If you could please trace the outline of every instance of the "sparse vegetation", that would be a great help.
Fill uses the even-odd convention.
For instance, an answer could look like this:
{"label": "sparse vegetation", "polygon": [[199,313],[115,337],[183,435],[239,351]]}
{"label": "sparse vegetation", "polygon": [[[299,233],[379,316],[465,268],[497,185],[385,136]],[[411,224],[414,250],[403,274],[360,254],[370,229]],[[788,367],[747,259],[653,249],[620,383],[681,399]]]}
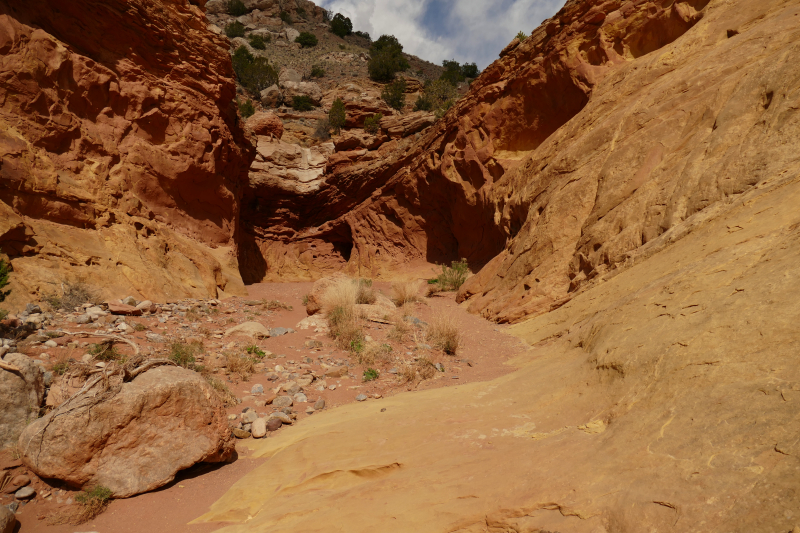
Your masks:
{"label": "sparse vegetation", "polygon": [[225,383],[219,379],[209,374],[204,374],[204,378],[212,387],[226,406],[234,406],[238,404],[238,400]]}
{"label": "sparse vegetation", "polygon": [[262,307],[267,310],[274,311],[280,309],[289,310],[289,311],[293,310],[293,306],[277,300],[263,300]]}
{"label": "sparse vegetation", "polygon": [[250,44],[254,49],[261,50],[266,50],[266,43],[270,42],[272,36],[268,35],[264,36],[260,34],[251,34],[248,38]]}
{"label": "sparse vegetation", "polygon": [[360,37],[365,39],[369,41],[371,41],[371,38],[368,32],[358,31],[354,31],[353,34]]}
{"label": "sparse vegetation", "polygon": [[69,368],[69,362],[64,360],[55,363],[52,368],[52,372],[56,375],[60,376],[65,374]]}
{"label": "sparse vegetation", "polygon": [[292,108],[297,111],[308,111],[312,110],[315,106],[313,101],[310,96],[304,95],[300,95],[298,96],[293,96],[292,103]]}
{"label": "sparse vegetation", "polygon": [[374,304],[377,298],[374,290],[372,287],[373,279],[365,278],[361,278],[352,281],[357,286],[356,301],[357,304]]}
{"label": "sparse vegetation", "polygon": [[297,8],[296,11],[297,15],[305,19],[308,17],[304,8],[300,7],[301,8]]}
{"label": "sparse vegetation", "polygon": [[289,12],[285,11],[281,11],[279,15],[279,18],[285,23],[290,25],[294,23]]}
{"label": "sparse vegetation", "polygon": [[79,510],[75,514],[70,523],[77,525],[85,523],[93,519],[105,511],[109,503],[113,492],[108,488],[99,485],[91,489],[80,494],[75,497],[76,502],[80,504]]}
{"label": "sparse vegetation", "polygon": [[384,87],[381,93],[381,97],[392,109],[400,110],[404,107],[405,103],[406,80],[401,77]]}
{"label": "sparse vegetation", "polygon": [[351,34],[353,28],[352,21],[348,18],[339,13],[338,13],[332,18],[330,26],[331,32],[338,36],[343,38]]}
{"label": "sparse vegetation", "polygon": [[255,113],[255,107],[252,101],[248,99],[249,100],[239,101],[238,103],[239,113],[243,119],[247,119]]}
{"label": "sparse vegetation", "polygon": [[328,118],[324,118],[317,121],[315,130],[314,134],[314,138],[321,140],[326,140],[330,139],[330,122]]}
{"label": "sparse vegetation", "polygon": [[445,265],[441,265],[442,270],[439,276],[428,281],[431,286],[428,290],[429,295],[436,292],[447,291],[457,291],[466,280],[469,273],[469,266],[466,259],[462,259],[459,261],[453,261],[450,267]]}
{"label": "sparse vegetation", "polygon": [[516,36],[517,39],[521,42],[527,39],[528,35],[523,32],[524,31],[519,31],[517,35]]}
{"label": "sparse vegetation", "polygon": [[371,117],[365,118],[364,129],[369,134],[373,135],[377,134],[380,129],[380,122],[383,118],[383,116],[380,112]]}
{"label": "sparse vegetation", "polygon": [[339,98],[335,98],[328,115],[329,125],[337,135],[339,134],[346,122],[346,111],[344,102]]}
{"label": "sparse vegetation", "polygon": [[0,302],[3,302],[10,293],[10,291],[3,291],[2,289],[6,287],[9,283],[10,265],[3,260],[0,260]]}
{"label": "sparse vegetation", "polygon": [[172,342],[169,347],[169,359],[171,360],[180,366],[192,370],[196,370],[196,355],[202,352],[203,346],[201,342],[197,342],[188,344],[181,342]]}
{"label": "sparse vegetation", "polygon": [[147,331],[148,327],[144,324],[140,322],[134,322],[132,328],[133,326],[134,331],[139,332]]}
{"label": "sparse vegetation", "polygon": [[458,97],[458,94],[454,85],[444,80],[440,79],[433,82],[426,82],[423,95],[419,97],[415,103],[415,111],[425,110],[426,111],[433,111],[439,119],[454,104]]}
{"label": "sparse vegetation", "polygon": [[399,42],[396,37],[389,35],[382,35],[378,40],[372,43],[370,50],[370,60],[368,64],[369,77],[375,81],[388,82],[395,78],[396,73],[406,70],[410,67],[408,62],[403,55],[403,47]]}
{"label": "sparse vegetation", "polygon": [[122,355],[116,350],[113,339],[107,341],[90,345],[88,352],[95,359],[99,361],[113,361],[121,359]]}
{"label": "sparse vegetation", "polygon": [[231,373],[238,374],[242,381],[248,381],[251,375],[253,374],[256,361],[252,358],[239,353],[229,352],[224,354],[226,359],[226,367]]}
{"label": "sparse vegetation", "polygon": [[372,381],[378,379],[379,375],[379,373],[376,369],[372,368],[367,368],[363,373],[363,381],[366,382]]}
{"label": "sparse vegetation", "polygon": [[299,43],[304,48],[308,48],[317,46],[318,42],[318,38],[313,33],[307,32],[301,32],[299,36],[295,38],[295,42]]}
{"label": "sparse vegetation", "polygon": [[430,324],[427,329],[427,336],[432,345],[440,349],[449,355],[455,355],[461,342],[461,335],[455,321],[454,317],[450,315],[438,315],[432,319]]}
{"label": "sparse vegetation", "polygon": [[322,307],[329,321],[331,335],[343,349],[347,349],[360,352],[359,348],[363,349],[364,337],[359,317],[357,315],[355,307],[361,284],[354,280],[343,280],[328,289],[323,297]]}
{"label": "sparse vegetation", "polygon": [[238,37],[244,37],[245,33],[245,26],[241,23],[237,21],[233,21],[225,26],[224,30],[227,37],[232,39]]}
{"label": "sparse vegetation", "polygon": [[302,302],[303,306],[307,306],[309,301],[309,296],[308,294],[304,294],[302,298]]}
{"label": "sparse vegetation", "polygon": [[392,283],[392,287],[394,295],[394,303],[398,306],[402,306],[409,303],[420,301],[419,289],[420,283],[416,280],[411,281],[399,282]]}
{"label": "sparse vegetation", "polygon": [[236,17],[241,16],[247,13],[247,9],[245,5],[242,0],[229,0],[227,3],[227,11],[229,15]]}
{"label": "sparse vegetation", "polygon": [[315,78],[321,78],[325,76],[325,71],[321,66],[317,65],[313,65],[310,72],[310,77]]}
{"label": "sparse vegetation", "polygon": [[263,359],[267,354],[256,345],[250,345],[245,348],[245,351],[249,354],[259,359]]}
{"label": "sparse vegetation", "polygon": [[76,281],[63,281],[60,285],[60,292],[54,292],[46,294],[41,298],[54,310],[64,310],[71,311],[85,303],[96,303],[99,299],[95,292],[82,282]]}
{"label": "sparse vegetation", "polygon": [[278,79],[278,72],[271,66],[266,58],[260,57],[254,57],[245,46],[240,46],[234,53],[232,57],[232,62],[235,74],[241,85],[256,97],[260,96],[260,91],[277,83]]}

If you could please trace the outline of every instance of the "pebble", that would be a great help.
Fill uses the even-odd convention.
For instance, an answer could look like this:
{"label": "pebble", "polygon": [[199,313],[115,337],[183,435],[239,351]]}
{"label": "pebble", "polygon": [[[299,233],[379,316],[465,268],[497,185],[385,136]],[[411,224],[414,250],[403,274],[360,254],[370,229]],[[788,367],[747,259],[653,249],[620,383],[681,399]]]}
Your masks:
{"label": "pebble", "polygon": [[397,368],[393,368],[388,371],[388,372],[392,374],[396,374],[398,373],[398,369]]}
{"label": "pebble", "polygon": [[437,370],[441,372],[444,372],[445,370],[444,366],[440,363],[437,363],[434,365]]}
{"label": "pebble", "polygon": [[289,407],[293,405],[293,399],[289,396],[279,396],[273,400],[272,405],[278,408]]}
{"label": "pebble", "polygon": [[56,348],[58,345],[55,341],[51,340],[49,340],[42,344],[46,347],[51,348]]}
{"label": "pebble", "polygon": [[331,384],[333,385],[331,385],[327,388],[332,391],[336,389],[337,387],[338,386]]}
{"label": "pebble", "polygon": [[29,499],[36,495],[36,491],[32,488],[27,486],[17,490],[14,497],[20,500],[24,500]]}
{"label": "pebble", "polygon": [[262,394],[264,393],[264,389],[263,385],[259,384],[255,384],[251,389],[251,394]]}
{"label": "pebble", "polygon": [[290,425],[294,423],[292,417],[285,413],[279,411],[274,413],[269,417],[272,419],[276,419],[280,420],[284,424]]}
{"label": "pebble", "polygon": [[251,436],[250,432],[242,430],[243,429],[234,428],[233,427],[232,432],[235,437],[239,439],[245,439],[250,437]]}
{"label": "pebble", "polygon": [[368,398],[367,396],[363,394],[360,394],[356,396],[355,400],[359,402],[362,402],[367,400]]}
{"label": "pebble", "polygon": [[278,328],[273,328],[269,330],[270,336],[272,337],[276,337],[285,335],[291,333],[295,333],[295,330],[294,330],[290,328],[276,327]]}
{"label": "pebble", "polygon": [[326,403],[324,398],[320,398],[315,402],[314,406],[314,410],[321,410],[325,408]]}
{"label": "pebble", "polygon": [[246,424],[254,422],[258,417],[257,413],[253,410],[250,410],[243,414],[242,418],[242,422]]}
{"label": "pebble", "polygon": [[308,402],[308,400],[305,394],[301,393],[296,393],[298,394],[295,394],[293,399],[295,404],[296,403],[304,403]]}
{"label": "pebble", "polygon": [[282,372],[284,371],[284,367],[280,365],[276,365],[274,371],[275,372]]}
{"label": "pebble", "polygon": [[252,423],[251,430],[253,438],[262,438],[266,436],[267,430],[267,426],[265,418],[258,418]]}
{"label": "pebble", "polygon": [[279,429],[283,425],[282,420],[276,417],[271,417],[267,420],[266,424],[267,430],[271,431],[275,431]]}
{"label": "pebble", "polygon": [[238,417],[238,415],[234,414],[229,414],[228,416],[228,420],[232,421],[237,419]]}
{"label": "pebble", "polygon": [[145,337],[149,342],[158,343],[163,343],[167,342],[167,340],[164,336],[154,333],[146,333]]}

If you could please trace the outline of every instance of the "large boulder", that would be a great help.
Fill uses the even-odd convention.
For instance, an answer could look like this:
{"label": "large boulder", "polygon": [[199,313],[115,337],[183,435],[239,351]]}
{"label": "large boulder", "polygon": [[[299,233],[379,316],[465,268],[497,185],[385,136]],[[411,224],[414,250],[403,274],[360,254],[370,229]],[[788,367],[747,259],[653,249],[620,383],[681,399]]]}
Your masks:
{"label": "large boulder", "polygon": [[261,91],[260,96],[262,105],[266,107],[277,108],[283,103],[283,94],[278,86],[279,85],[273,85]]}
{"label": "large boulder", "polygon": [[[14,444],[31,419],[37,419],[39,409],[43,402],[44,390],[43,373],[36,364],[26,355],[18,353],[5,354],[2,360],[5,368],[0,368],[0,449],[5,448]],[[15,368],[19,371],[5,369],[9,367]]]}
{"label": "large boulder", "polygon": [[403,115],[398,115],[385,117],[380,122],[380,128],[388,134],[390,138],[395,139],[403,138],[423,130],[431,125],[435,122],[436,118],[434,114],[426,111],[419,111]]}
{"label": "large boulder", "polygon": [[246,322],[225,331],[225,336],[238,335],[249,336],[255,338],[270,338],[270,331],[263,324],[256,322]]}
{"label": "large boulder", "polygon": [[296,70],[289,68],[281,70],[279,77],[279,83],[282,87],[286,83],[290,82],[293,83],[298,83],[303,81],[301,73]]}
{"label": "large boulder", "polygon": [[307,96],[312,100],[315,105],[319,105],[321,102],[323,94],[319,85],[314,82],[297,82],[288,81],[282,84],[284,90],[284,98],[288,100],[295,96]]}
{"label": "large boulder", "polygon": [[141,373],[128,382],[118,382],[106,390],[101,380],[44,417],[27,426],[18,440],[24,464],[40,477],[60,480],[76,488],[99,486],[108,487],[116,498],[128,497],[158,488],[171,481],[179,471],[201,462],[219,462],[227,460],[234,453],[234,441],[229,429],[224,406],[211,386],[196,372],[174,366],[160,366]]}
{"label": "large boulder", "polygon": [[313,315],[320,312],[322,309],[323,298],[326,291],[331,287],[342,281],[349,279],[349,277],[339,272],[328,277],[322,278],[318,280],[313,284],[311,292],[308,295],[306,307],[306,311],[308,315]]}
{"label": "large boulder", "polygon": [[246,123],[246,127],[257,135],[269,136],[278,139],[282,137],[284,130],[283,123],[280,118],[273,113],[269,112],[258,112],[249,118]]}

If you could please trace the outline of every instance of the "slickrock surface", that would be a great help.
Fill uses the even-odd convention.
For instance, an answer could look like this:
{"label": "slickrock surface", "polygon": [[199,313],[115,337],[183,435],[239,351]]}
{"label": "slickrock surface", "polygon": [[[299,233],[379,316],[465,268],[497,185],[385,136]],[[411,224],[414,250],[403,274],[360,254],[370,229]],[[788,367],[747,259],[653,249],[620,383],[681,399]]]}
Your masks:
{"label": "slickrock surface", "polygon": [[95,0],[87,1],[33,0],[0,4],[0,251],[10,256],[13,267],[11,305],[57,289],[60,281],[80,278],[110,294],[130,293],[160,300],[170,297],[216,297],[221,294],[244,294],[233,242],[239,210],[240,182],[252,157],[231,105],[235,89],[226,40],[208,30],[203,11],[186,1]]}

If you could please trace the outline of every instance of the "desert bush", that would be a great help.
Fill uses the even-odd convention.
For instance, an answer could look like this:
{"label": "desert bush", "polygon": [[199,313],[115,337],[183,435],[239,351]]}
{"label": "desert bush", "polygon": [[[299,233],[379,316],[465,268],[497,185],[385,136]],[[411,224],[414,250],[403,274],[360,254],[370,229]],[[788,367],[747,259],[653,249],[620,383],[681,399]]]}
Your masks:
{"label": "desert bush", "polygon": [[409,64],[403,54],[403,47],[394,36],[386,35],[382,35],[378,40],[373,42],[370,49],[370,60],[368,64],[369,77],[375,81],[387,82],[393,80],[397,72],[403,71],[409,68]]}
{"label": "desert bush", "polygon": [[296,13],[301,17],[305,19],[307,16],[306,12],[304,8],[301,7],[296,9]]}
{"label": "desert bush", "polygon": [[523,32],[524,31],[519,31],[516,37],[521,42],[527,39],[528,35]]}
{"label": "desert bush", "polygon": [[248,381],[251,375],[253,374],[256,361],[252,358],[237,352],[229,352],[224,354],[226,361],[226,367],[231,373],[238,374],[242,381]]}
{"label": "desert bush", "polygon": [[147,331],[148,327],[144,324],[140,322],[134,322],[132,328],[133,326],[134,331],[139,332]]}
{"label": "desert bush", "polygon": [[294,307],[278,300],[262,300],[261,303],[262,308],[268,310],[273,311],[281,309],[292,311]]}
{"label": "desert bush", "polygon": [[366,382],[372,381],[378,379],[379,375],[379,373],[376,369],[372,368],[367,368],[363,373],[363,381]]}
{"label": "desert bush", "polygon": [[243,119],[247,119],[255,113],[255,107],[252,101],[250,99],[238,102],[238,106],[240,114]]}
{"label": "desert bush", "polygon": [[378,113],[371,117],[365,118],[364,129],[367,133],[374,135],[377,134],[380,129],[380,122],[384,116],[380,113]]}
{"label": "desert bush", "polygon": [[241,16],[247,13],[247,9],[245,5],[242,0],[229,0],[227,3],[227,11],[229,15],[236,17]]}
{"label": "desert bush", "polygon": [[392,347],[388,344],[382,344],[374,342],[371,342],[366,345],[362,351],[356,354],[358,363],[362,365],[373,365],[377,362],[388,362],[390,359],[390,355],[392,352]]}
{"label": "desert bush", "polygon": [[201,342],[197,342],[188,344],[181,342],[172,342],[169,347],[169,353],[168,358],[180,366],[192,370],[196,370],[196,360],[195,356],[202,352],[203,346]]}
{"label": "desert bush", "polygon": [[0,302],[3,302],[10,293],[10,291],[3,291],[2,289],[6,287],[9,283],[10,265],[3,260],[0,260]]}
{"label": "desert bush", "polygon": [[414,280],[412,281],[396,282],[392,284],[392,287],[394,295],[393,301],[398,306],[402,306],[408,303],[412,303],[420,301],[419,290],[419,281]]}
{"label": "desert bush", "polygon": [[314,47],[318,44],[318,38],[313,33],[307,32],[301,32],[299,36],[295,38],[295,42],[299,43],[303,48]]}
{"label": "desert bush", "polygon": [[349,18],[338,13],[332,18],[330,26],[331,32],[338,36],[343,38],[351,34],[353,27],[352,22]]}
{"label": "desert bush", "polygon": [[437,370],[432,360],[426,356],[420,356],[416,361],[414,365],[419,376],[421,380],[425,380],[430,379],[435,376]]}
{"label": "desert bush", "polygon": [[227,37],[232,38],[240,37],[244,37],[245,33],[245,27],[242,23],[237,21],[233,21],[225,26],[224,30]]}
{"label": "desert bush", "polygon": [[329,125],[337,135],[346,122],[346,111],[344,102],[339,98],[335,98],[328,115]]}
{"label": "desert bush", "polygon": [[359,31],[355,31],[353,34],[360,37],[365,39],[369,41],[371,41],[371,38],[368,32]]}
{"label": "desert bush", "polygon": [[326,291],[322,299],[322,306],[329,322],[331,335],[341,347],[358,353],[363,349],[364,337],[360,321],[355,308],[361,285],[353,280],[345,279],[335,284]]}
{"label": "desert bush", "polygon": [[300,95],[298,96],[293,96],[292,103],[292,108],[298,111],[308,111],[312,110],[315,106],[313,100],[309,96],[305,95]]}
{"label": "desert bush", "polygon": [[290,13],[286,11],[281,11],[279,15],[279,18],[285,23],[291,25],[293,22]]}
{"label": "desert bush", "polygon": [[240,46],[234,53],[232,57],[232,65],[237,78],[242,86],[255,96],[260,96],[260,91],[277,83],[278,79],[278,72],[271,66],[266,58],[261,57],[255,58],[245,46]]}
{"label": "desert bush", "polygon": [[461,66],[461,74],[466,78],[473,79],[478,77],[480,73],[476,63],[466,63]]}
{"label": "desert bush", "polygon": [[309,301],[309,296],[310,295],[306,294],[304,295],[303,295],[301,300],[303,305],[303,306],[307,306]]}
{"label": "desert bush", "polygon": [[266,50],[266,43],[270,42],[271,36],[269,35],[265,36],[258,34],[251,34],[248,38],[250,45],[255,49],[262,50]]}
{"label": "desert bush", "polygon": [[419,97],[415,103],[415,111],[423,110],[436,112],[437,118],[442,116],[454,104],[458,97],[455,86],[444,80],[440,79],[433,82],[426,82],[423,95]]}
{"label": "desert bush", "polygon": [[457,86],[460,82],[464,81],[465,77],[462,72],[460,62],[453,60],[444,60],[443,63],[444,71],[439,78],[449,83],[454,86]]}
{"label": "desert bush", "polygon": [[54,310],[64,310],[71,311],[76,307],[80,306],[85,303],[90,303],[94,304],[98,302],[99,298],[95,292],[87,285],[78,281],[62,281],[60,285],[60,291],[56,291],[43,295],[42,300],[48,304]]}
{"label": "desert bush", "polygon": [[359,304],[374,304],[377,298],[374,290],[372,287],[373,282],[372,279],[366,278],[361,278],[352,281],[357,286],[356,303]]}
{"label": "desert bush", "polygon": [[263,359],[267,354],[256,345],[254,344],[246,347],[245,352],[259,359]]}
{"label": "desert bush", "polygon": [[431,344],[450,355],[455,355],[458,349],[461,339],[461,335],[453,315],[436,315],[431,321],[427,329],[427,337]]}
{"label": "desert bush", "polygon": [[313,65],[310,72],[310,76],[313,78],[321,78],[325,76],[325,71],[321,66],[317,65]]}
{"label": "desert bush", "polygon": [[399,342],[403,342],[412,331],[412,326],[408,322],[404,320],[402,316],[399,316],[392,319],[392,327],[387,335],[389,339]]}
{"label": "desert bush", "polygon": [[[321,140],[326,140],[330,139],[330,128],[331,130],[330,122],[328,118],[325,118],[317,120],[316,127],[314,134],[314,138]],[[304,305],[307,305],[307,295],[304,295],[305,301]]]}
{"label": "desert bush", "polygon": [[469,273],[469,268],[466,258],[459,261],[452,261],[450,268],[446,265],[441,265],[442,270],[439,276],[428,281],[437,291],[457,291],[466,280]]}
{"label": "desert bush", "polygon": [[204,378],[215,391],[226,406],[234,406],[238,404],[238,400],[223,381],[209,374],[204,374]]}
{"label": "desert bush", "polygon": [[381,93],[382,98],[392,109],[400,110],[404,107],[405,103],[406,80],[401,77],[391,83],[385,86]]}
{"label": "desert bush", "polygon": [[68,515],[66,520],[61,523],[68,523],[74,525],[78,525],[83,524],[92,520],[104,512],[111,501],[112,491],[108,488],[99,485],[91,489],[78,494],[75,499],[79,506]]}
{"label": "desert bush", "polygon": [[121,359],[122,355],[116,350],[113,339],[99,343],[90,345],[88,352],[91,355],[98,361],[113,361]]}

